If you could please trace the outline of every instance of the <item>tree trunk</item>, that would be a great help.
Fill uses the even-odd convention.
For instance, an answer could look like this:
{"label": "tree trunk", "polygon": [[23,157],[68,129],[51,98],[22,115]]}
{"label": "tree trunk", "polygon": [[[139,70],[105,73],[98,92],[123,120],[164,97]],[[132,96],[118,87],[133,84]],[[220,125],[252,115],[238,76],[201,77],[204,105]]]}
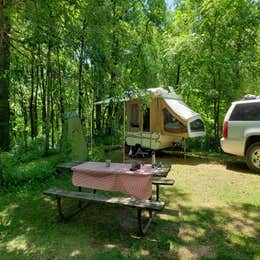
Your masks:
{"label": "tree trunk", "polygon": [[181,65],[182,64],[178,63],[177,68],[176,83],[176,88],[178,88],[180,80],[180,73]]}
{"label": "tree trunk", "polygon": [[217,92],[215,108],[214,107],[215,111],[214,113],[215,115],[215,120],[214,118],[215,124],[215,141],[218,147],[220,144],[220,134],[221,130],[220,123],[220,102],[221,98],[222,90],[220,86],[221,78],[221,74],[220,69],[218,69],[217,74],[217,79],[216,86]]}
{"label": "tree trunk", "polygon": [[55,123],[54,108],[53,96],[51,92],[51,112],[50,116],[51,128],[51,147],[54,148],[55,142]]}
{"label": "tree trunk", "polygon": [[10,147],[9,126],[10,115],[9,96],[9,78],[10,56],[10,40],[9,36],[10,30],[9,18],[5,12],[3,0],[0,0],[0,149],[8,151]]}
{"label": "tree trunk", "polygon": [[24,94],[22,90],[22,89],[19,90],[20,100],[20,104],[23,117],[23,137],[25,150],[27,150],[28,145],[27,140],[27,128],[28,120],[27,111],[26,107]]}
{"label": "tree trunk", "polygon": [[[112,15],[113,15],[112,19],[113,23],[112,40],[111,53],[111,59],[112,61],[110,74],[111,80],[111,85],[110,89],[109,94],[112,97],[115,93],[117,82],[117,73],[116,71],[118,63],[118,46],[119,44],[118,39],[116,35],[116,28],[117,20],[118,20],[116,11],[117,5],[116,1],[114,0],[113,0]],[[112,121],[113,123],[114,106],[113,104],[109,104],[108,107],[108,116],[106,120],[106,134],[111,136],[113,132]]]}
{"label": "tree trunk", "polygon": [[43,64],[39,65],[42,67],[40,67],[41,75],[42,95],[41,100],[42,98],[42,134],[44,134],[46,130],[45,129],[46,113],[46,89],[45,82],[44,69]]}
{"label": "tree trunk", "polygon": [[[219,83],[217,78],[217,74],[218,70],[216,66],[216,63],[211,59],[209,67],[209,72],[211,75],[211,88],[213,92],[214,95],[215,96],[211,97],[213,101],[213,125],[215,144],[218,145],[219,141],[219,112],[220,94]],[[216,35],[216,31],[217,15],[215,15],[212,27],[208,28],[209,32],[210,40],[209,38],[210,57],[213,57],[215,52],[215,43],[214,43]]]}
{"label": "tree trunk", "polygon": [[3,169],[1,156],[0,159],[0,187],[3,186],[4,182]]}
{"label": "tree trunk", "polygon": [[[101,130],[101,105],[97,105],[95,106],[96,112],[95,114],[96,116],[95,120],[96,124],[96,130],[99,131]],[[96,99],[94,100],[98,101],[101,100],[101,96],[100,94],[99,85],[96,91]]]}
{"label": "tree trunk", "polygon": [[36,70],[36,87],[34,99],[34,128],[35,126],[34,130],[35,136],[36,138],[38,134],[38,113],[37,109],[38,103],[38,98],[39,82],[39,66],[37,63]]}
{"label": "tree trunk", "polygon": [[32,58],[31,69],[31,92],[30,99],[29,110],[30,116],[31,132],[31,138],[34,139],[36,135],[35,130],[35,113],[34,115],[35,110],[34,105],[35,107],[34,100],[34,58]]}
{"label": "tree trunk", "polygon": [[51,57],[51,51],[52,47],[50,41],[49,42],[48,46],[47,61],[47,76],[46,95],[46,111],[45,130],[45,153],[48,154],[49,150],[49,144],[51,125],[50,126],[51,113],[51,100],[52,82],[52,76]]}
{"label": "tree trunk", "polygon": [[83,24],[82,31],[80,48],[79,65],[79,72],[78,85],[78,89],[79,93],[78,94],[78,105],[79,117],[81,121],[82,125],[84,125],[84,121],[83,105],[84,95],[82,83],[83,79],[83,63],[84,55],[85,43],[84,34],[86,26],[86,19],[84,19]]}
{"label": "tree trunk", "polygon": [[61,67],[59,55],[59,50],[57,50],[57,55],[58,69],[58,73],[59,91],[59,109],[61,124],[62,129],[61,132],[61,140],[63,140],[64,134],[65,129],[64,128],[64,95],[64,90],[62,86],[62,80]]}
{"label": "tree trunk", "polygon": [[54,148],[55,142],[55,122],[54,105],[54,99],[52,86],[53,80],[53,76],[52,67],[51,70],[51,81],[50,98],[50,120],[51,136],[51,147]]}

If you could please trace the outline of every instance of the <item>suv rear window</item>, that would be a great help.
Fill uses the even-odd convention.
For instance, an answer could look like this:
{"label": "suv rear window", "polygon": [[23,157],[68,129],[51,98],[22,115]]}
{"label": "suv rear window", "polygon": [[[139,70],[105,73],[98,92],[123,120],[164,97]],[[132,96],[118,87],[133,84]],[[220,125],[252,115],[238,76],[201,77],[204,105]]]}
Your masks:
{"label": "suv rear window", "polygon": [[260,102],[254,102],[256,103],[251,103],[237,104],[234,108],[229,120],[232,121],[260,121]]}

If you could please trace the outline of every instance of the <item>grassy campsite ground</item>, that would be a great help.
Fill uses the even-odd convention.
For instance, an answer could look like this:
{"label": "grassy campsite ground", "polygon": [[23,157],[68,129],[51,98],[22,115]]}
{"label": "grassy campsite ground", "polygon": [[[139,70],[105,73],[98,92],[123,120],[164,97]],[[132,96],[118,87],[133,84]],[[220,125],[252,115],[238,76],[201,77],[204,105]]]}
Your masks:
{"label": "grassy campsite ground", "polygon": [[[168,155],[159,159],[164,163],[172,163],[172,170],[167,178],[174,178],[176,182],[175,187],[162,187],[161,198],[167,203],[164,211],[156,216],[146,237],[141,239],[135,235],[136,229],[136,212],[129,208],[114,206],[91,204],[87,210],[83,211],[69,222],[65,223],[58,222],[55,201],[42,195],[43,190],[53,186],[74,189],[71,184],[71,174],[67,172],[34,185],[27,186],[14,192],[0,193],[0,259],[121,259],[127,258],[134,259],[142,258],[153,259],[194,259],[199,258],[254,259],[260,259],[260,175],[250,173],[243,162],[233,160],[223,161],[212,158],[190,157],[184,159]],[[68,202],[65,206],[69,207],[72,202]]]}

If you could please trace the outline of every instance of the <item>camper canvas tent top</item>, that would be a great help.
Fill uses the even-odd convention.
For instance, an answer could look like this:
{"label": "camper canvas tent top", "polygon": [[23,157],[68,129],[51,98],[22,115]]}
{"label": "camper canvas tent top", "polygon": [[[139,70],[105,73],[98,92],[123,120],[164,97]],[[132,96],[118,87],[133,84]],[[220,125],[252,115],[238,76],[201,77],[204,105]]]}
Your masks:
{"label": "camper canvas tent top", "polygon": [[203,136],[205,135],[203,118],[197,113],[191,110],[183,101],[182,97],[176,94],[172,87],[168,87],[168,90],[161,87],[157,88],[152,88],[135,92],[128,91],[122,98],[111,98],[101,101],[95,103],[95,105],[106,104],[113,102],[124,102],[124,109],[126,112],[126,124],[125,143],[130,146],[140,147],[154,150],[158,150],[170,147],[172,147],[174,143],[179,143],[184,138]]}
{"label": "camper canvas tent top", "polygon": [[126,138],[126,144],[130,146],[139,146],[143,148],[148,148],[154,150],[158,150],[170,147],[175,143],[179,143],[184,138],[203,136],[205,135],[203,119],[199,114],[193,111],[183,102],[182,97],[174,92],[173,88],[169,87],[168,90],[161,88],[154,88],[148,89],[142,94],[139,97],[126,101],[126,113],[127,117],[126,121],[127,125]]}

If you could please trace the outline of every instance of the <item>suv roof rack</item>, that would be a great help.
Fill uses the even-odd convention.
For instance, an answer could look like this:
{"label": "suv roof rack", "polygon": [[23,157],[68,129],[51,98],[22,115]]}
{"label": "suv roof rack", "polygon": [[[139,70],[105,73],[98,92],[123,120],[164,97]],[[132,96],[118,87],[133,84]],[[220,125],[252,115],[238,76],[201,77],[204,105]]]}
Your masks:
{"label": "suv roof rack", "polygon": [[242,100],[247,100],[260,99],[260,95],[257,96],[252,94],[247,94],[247,96],[246,94]]}

